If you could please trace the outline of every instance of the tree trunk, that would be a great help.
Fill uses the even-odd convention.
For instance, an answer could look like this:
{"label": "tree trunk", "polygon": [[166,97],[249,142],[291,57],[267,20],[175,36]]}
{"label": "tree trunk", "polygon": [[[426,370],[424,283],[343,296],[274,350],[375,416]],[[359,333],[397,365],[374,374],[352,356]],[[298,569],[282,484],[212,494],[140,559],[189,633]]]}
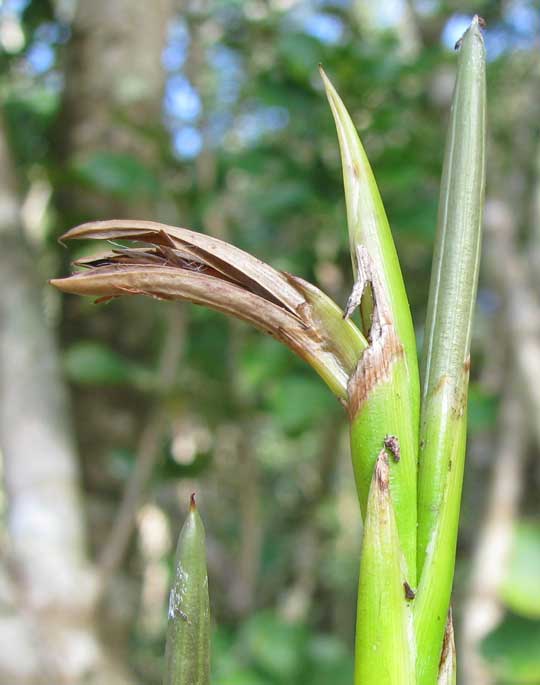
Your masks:
{"label": "tree trunk", "polygon": [[[133,0],[94,0],[78,3],[67,53],[66,70],[66,85],[59,131],[57,137],[57,149],[62,163],[68,165],[98,152],[130,155],[141,162],[152,166],[158,162],[159,147],[155,133],[160,130],[164,81],[164,73],[161,57],[166,41],[168,24],[173,12],[171,0],[154,0],[150,3]],[[150,209],[148,201],[135,195],[128,199],[114,199],[110,195],[86,192],[78,186],[76,194],[66,192],[61,199],[62,206],[86,220],[101,214],[102,219],[112,216],[144,217]]]}
{"label": "tree trunk", "polygon": [[[150,2],[135,0],[94,0],[78,3],[72,22],[72,36],[66,48],[65,88],[56,142],[56,153],[61,166],[69,169],[98,155],[123,156],[159,175],[163,143],[162,108],[165,80],[162,58],[173,8],[172,0],[154,0]],[[108,644],[118,651],[125,651],[136,617],[136,601],[119,606],[116,581],[120,581],[121,592],[129,592],[129,584],[118,574],[127,555],[138,512],[146,496],[155,464],[161,453],[163,432],[169,418],[150,396],[133,403],[133,390],[119,388],[114,395],[103,391],[97,404],[95,392],[79,388],[74,409],[77,434],[80,441],[88,501],[97,505],[89,511],[102,512],[90,522],[90,544],[98,560],[100,616]],[[99,339],[112,348],[140,358],[147,353],[157,326],[163,326],[165,342],[176,336],[174,343],[180,351],[182,333],[175,322],[179,315],[131,298],[100,309],[97,317],[82,317],[79,302],[64,300],[64,331],[76,331],[76,339]],[[128,195],[108,192],[106,187],[91,187],[78,183],[58,189],[55,198],[65,229],[79,222],[97,219],[137,217],[175,222],[175,213],[164,215],[163,203],[158,210],[156,198],[134,190]],[[115,422],[126,427],[117,441],[125,446],[138,443],[136,462],[124,490],[111,497],[119,482],[113,479],[106,495],[100,487],[108,478],[106,465],[111,446],[111,429],[124,401],[129,408],[129,418]],[[167,365],[169,343],[164,342],[161,361]],[[138,326],[131,325],[136,314]],[[104,427],[104,415],[110,423]],[[167,382],[176,376],[172,371]]]}
{"label": "tree trunk", "polygon": [[95,576],[87,558],[84,524],[79,491],[77,459],[69,424],[66,393],[62,382],[55,341],[46,321],[41,286],[34,259],[22,237],[20,207],[5,133],[0,121],[0,286],[3,296],[0,301],[0,436],[7,503],[7,540],[0,569],[1,602],[0,623],[0,681],[16,685],[46,683],[73,684],[93,682],[128,683],[127,679],[113,672],[96,635],[92,613],[96,587]]}
{"label": "tree trunk", "polygon": [[[94,565],[89,562],[76,454],[70,423],[65,389],[62,383],[56,343],[47,323],[43,303],[42,281],[36,270],[36,262],[21,234],[20,205],[5,133],[0,124],[0,284],[3,294],[0,304],[0,438],[6,494],[8,538],[0,567],[0,681],[15,685],[104,683],[115,685],[132,681],[109,657],[96,632],[94,615],[98,584]],[[140,128],[159,124],[164,80],[161,63],[167,25],[172,9],[168,0],[144,3],[134,0],[78,2],[73,24],[73,35],[68,48],[65,99],[57,150],[63,166],[96,150],[129,154],[151,164],[155,155],[155,137],[140,135]],[[72,213],[138,214],[142,209],[139,201],[122,202],[91,193],[60,192],[60,206]]]}

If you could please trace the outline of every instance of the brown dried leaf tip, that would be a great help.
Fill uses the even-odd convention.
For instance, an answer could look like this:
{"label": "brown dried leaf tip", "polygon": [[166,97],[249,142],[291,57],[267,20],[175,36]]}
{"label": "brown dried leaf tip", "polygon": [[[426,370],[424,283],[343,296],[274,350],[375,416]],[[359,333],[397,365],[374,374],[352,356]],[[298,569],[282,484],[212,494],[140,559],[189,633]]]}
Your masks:
{"label": "brown dried leaf tip", "polygon": [[393,435],[387,435],[384,440],[384,446],[392,456],[395,463],[400,462],[400,447],[398,437]]}
{"label": "brown dried leaf tip", "polygon": [[225,242],[201,233],[148,221],[113,220],[84,224],[68,231],[61,239],[91,239],[136,241],[141,246],[127,247],[113,243],[115,249],[101,255],[76,261],[76,265],[85,269],[67,278],[50,281],[53,285],[68,293],[97,296],[102,301],[120,296],[141,294],[164,300],[185,300],[236,316],[281,340],[314,367],[340,398],[346,398],[348,380],[366,343],[353,323],[342,321],[340,310],[335,303],[316,287],[299,278],[277,270],[245,252]]}
{"label": "brown dried leaf tip", "polygon": [[[473,23],[476,22],[481,29],[485,29],[487,25],[487,24],[486,20],[482,17],[476,14],[473,18]],[[458,50],[460,49],[463,42],[463,39],[465,34],[462,35],[456,42],[454,46],[454,50]]]}
{"label": "brown dried leaf tip", "polygon": [[196,510],[196,498],[195,493],[192,493],[190,497],[190,511],[192,512]]}

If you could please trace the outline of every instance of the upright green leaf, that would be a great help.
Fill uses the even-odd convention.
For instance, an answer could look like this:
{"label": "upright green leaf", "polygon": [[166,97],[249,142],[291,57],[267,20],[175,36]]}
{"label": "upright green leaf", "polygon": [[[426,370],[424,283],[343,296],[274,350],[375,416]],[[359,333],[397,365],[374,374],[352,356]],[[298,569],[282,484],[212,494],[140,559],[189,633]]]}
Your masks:
{"label": "upright green leaf", "polygon": [[[380,280],[388,301],[397,335],[404,347],[405,358],[411,384],[407,391],[407,395],[418,416],[419,408],[419,393],[418,368],[415,334],[405,287],[395,246],[383,203],[370,165],[356,129],[344,104],[328,77],[321,68],[321,73],[336,126],[341,154],[351,257],[355,281],[359,280],[359,265],[358,249],[361,245],[366,249]],[[365,317],[367,325],[363,333],[368,333],[370,315]]]}
{"label": "upright green leaf", "polygon": [[176,553],[174,582],[170,594],[165,663],[164,685],[210,685],[210,616],[204,526],[196,508],[194,495],[192,495],[189,514],[180,534]]}
{"label": "upright green leaf", "polygon": [[440,199],[438,226],[432,272],[423,358],[423,381],[418,503],[418,568],[421,573],[415,613],[419,656],[418,671],[420,685],[433,685],[437,674],[453,578],[466,440],[467,398],[471,329],[479,266],[485,166],[485,51],[477,16],[462,39],[446,149]]}
{"label": "upright green leaf", "polygon": [[335,120],[341,153],[351,252],[355,283],[346,311],[347,318],[356,306],[360,306],[364,332],[370,344],[363,353],[356,370],[349,382],[349,411],[351,422],[351,450],[362,514],[365,516],[371,477],[377,455],[387,439],[395,441],[399,448],[399,458],[392,460],[390,476],[392,495],[401,543],[413,584],[416,577],[416,495],[419,401],[419,378],[414,329],[398,259],[384,207],[370,166],[353,123],[341,99],[325,74],[321,71],[328,98]]}
{"label": "upright green leaf", "polygon": [[387,453],[383,449],[377,459],[370,489],[363,535],[358,598],[355,661],[355,684],[415,685],[415,649],[410,605],[414,602],[414,592],[410,586],[400,545],[389,486],[389,470]]}

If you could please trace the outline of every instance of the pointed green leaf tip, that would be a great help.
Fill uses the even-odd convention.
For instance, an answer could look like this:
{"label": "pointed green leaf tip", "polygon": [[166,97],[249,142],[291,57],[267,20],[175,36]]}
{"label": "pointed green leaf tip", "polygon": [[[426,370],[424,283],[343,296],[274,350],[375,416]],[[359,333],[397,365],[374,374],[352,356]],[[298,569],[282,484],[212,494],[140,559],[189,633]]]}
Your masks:
{"label": "pointed green leaf tip", "polygon": [[414,602],[414,593],[408,582],[405,563],[400,545],[395,517],[389,490],[389,473],[388,456],[384,448],[377,459],[370,488],[363,536],[358,599],[355,662],[355,685],[379,684],[392,685],[415,685],[415,654],[411,606]]}
{"label": "pointed green leaf tip", "polygon": [[190,500],[190,510],[179,537],[175,562],[175,575],[170,595],[167,634],[164,685],[210,685],[210,617],[204,527],[196,506],[194,493]]}
{"label": "pointed green leaf tip", "polygon": [[[388,301],[398,336],[404,346],[411,377],[414,382],[410,395],[416,394],[415,402],[418,408],[419,399],[418,382],[413,380],[417,370],[417,359],[415,335],[409,305],[398,258],[384,206],[369,162],[353,122],[342,100],[323,69],[319,68],[336,126],[341,154],[351,257],[355,282],[358,278],[359,264],[359,249],[362,245],[368,252],[374,268],[378,273]],[[365,325],[370,313],[363,311],[362,315]],[[368,333],[369,326],[363,333]]]}
{"label": "pointed green leaf tip", "polygon": [[363,331],[369,343],[348,383],[348,406],[351,424],[351,452],[362,515],[365,516],[368,496],[375,460],[386,439],[391,435],[399,447],[401,456],[399,463],[393,461],[390,466],[390,487],[400,539],[412,583],[416,583],[417,462],[420,389],[415,334],[398,258],[382,201],[369,163],[349,113],[327,76],[321,68],[321,73],[335,122],[341,154],[350,244],[355,283],[346,311],[347,318],[358,304],[361,310]]}
{"label": "pointed green leaf tip", "polygon": [[441,186],[438,222],[429,298],[423,359],[423,383],[418,492],[418,568],[421,572],[415,614],[418,651],[418,685],[433,685],[438,670],[444,633],[444,621],[449,605],[453,578],[466,444],[467,401],[471,332],[479,269],[485,170],[485,52],[479,18],[475,17],[462,39],[448,132]]}

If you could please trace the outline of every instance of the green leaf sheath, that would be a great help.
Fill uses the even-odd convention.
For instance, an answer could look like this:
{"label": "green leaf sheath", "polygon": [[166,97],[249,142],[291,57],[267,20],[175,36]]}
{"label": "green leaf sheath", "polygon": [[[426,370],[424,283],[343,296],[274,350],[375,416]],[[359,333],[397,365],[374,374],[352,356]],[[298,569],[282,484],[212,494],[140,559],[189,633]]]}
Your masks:
{"label": "green leaf sheath", "polygon": [[179,536],[175,562],[175,576],[170,595],[165,662],[164,685],[210,685],[210,616],[204,527],[192,495],[190,511]]}
{"label": "green leaf sheath", "polygon": [[401,552],[392,501],[389,491],[389,475],[388,456],[383,449],[377,458],[369,494],[363,535],[358,598],[356,645],[355,685],[413,685],[415,681],[415,651],[411,611],[412,595],[408,598],[405,585],[406,579],[403,556]]}
{"label": "green leaf sheath", "polygon": [[[401,544],[408,568],[408,580],[412,587],[416,585],[416,453],[413,440],[414,436],[406,403],[403,401],[404,391],[403,387],[407,378],[405,366],[402,359],[393,362],[390,373],[384,375],[380,381],[370,389],[369,396],[358,403],[358,409],[351,419],[350,432],[351,452],[357,488],[363,518],[366,515],[370,468],[372,473],[373,463],[387,436],[398,436],[400,451],[399,463],[392,458],[390,468],[390,485]],[[364,373],[358,375],[369,376],[371,368]],[[359,386],[364,383],[364,377],[358,380]]]}
{"label": "green leaf sheath", "polygon": [[[438,517],[432,536],[432,541],[420,579],[415,607],[415,625],[418,653],[418,684],[435,685],[441,652],[446,621],[446,613],[449,609],[455,561],[455,554],[464,466],[464,456],[466,444],[466,420],[454,422],[454,430],[443,443],[447,459],[447,477],[438,511]],[[425,438],[437,440],[438,436],[435,431]]]}
{"label": "green leaf sheath", "polygon": [[452,585],[466,442],[467,398],[471,329],[479,266],[485,167],[485,50],[476,16],[462,41],[445,154],[437,232],[430,289],[423,361],[423,381],[418,494],[418,568],[421,574],[415,613],[419,660],[419,684],[435,684]]}
{"label": "green leaf sheath", "polygon": [[401,543],[407,564],[411,583],[416,582],[416,495],[419,404],[419,378],[415,338],[411,315],[395,247],[380,195],[370,166],[353,123],[342,101],[327,77],[321,69],[328,98],[335,120],[341,152],[350,243],[355,279],[355,287],[347,308],[348,315],[355,305],[360,304],[364,331],[370,343],[349,383],[349,409],[351,424],[351,451],[362,513],[365,517],[369,489],[375,461],[386,437],[396,437],[399,445],[400,459],[390,462],[390,486]]}

